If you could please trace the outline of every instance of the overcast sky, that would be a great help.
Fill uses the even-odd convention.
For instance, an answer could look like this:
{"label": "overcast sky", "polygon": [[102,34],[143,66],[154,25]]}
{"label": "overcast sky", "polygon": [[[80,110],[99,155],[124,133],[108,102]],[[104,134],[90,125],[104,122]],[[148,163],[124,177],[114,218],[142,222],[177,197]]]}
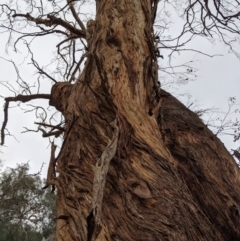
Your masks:
{"label": "overcast sky", "polygon": [[[194,60],[194,67],[198,69],[196,80],[185,85],[176,85],[171,88],[167,85],[165,87],[187,104],[187,95],[181,97],[181,94],[187,93],[192,96],[191,101],[195,101],[199,108],[207,108],[214,107],[224,111],[228,111],[228,97],[237,97],[238,102],[240,102],[240,61],[232,54],[228,53],[228,49],[223,43],[217,43],[213,45],[203,37],[194,39],[189,46],[200,49],[206,53],[213,54],[220,54],[224,56],[211,58],[192,52],[187,52],[175,57],[175,61],[178,65],[187,61]],[[16,163],[23,163],[29,161],[32,172],[37,172],[43,163],[45,163],[43,171],[45,173],[47,169],[47,165],[50,157],[50,149],[48,139],[43,139],[40,132],[36,133],[32,132],[21,134],[23,127],[27,127],[31,129],[37,129],[37,126],[34,126],[34,113],[26,113],[18,107],[9,109],[9,120],[7,126],[8,130],[17,138],[7,136],[5,140],[5,145],[1,149],[0,158],[5,166],[15,167]],[[26,52],[22,49],[22,54],[16,55],[12,51],[8,57],[5,52],[5,43],[7,35],[1,35],[0,50],[0,56],[5,58],[14,60],[18,65],[21,70],[21,74],[24,80],[29,83],[37,78],[33,74],[35,69],[26,63],[21,63]],[[36,58],[44,65],[46,58],[50,58],[50,54],[55,50],[56,42],[46,37],[33,43]],[[0,81],[8,81],[14,85],[16,78],[16,74],[12,65],[0,58]],[[219,136],[224,142],[228,149],[234,149],[239,147],[239,142],[234,144],[231,137]],[[0,95],[5,97],[14,95],[11,92],[2,86],[0,86]],[[49,93],[47,86],[49,86],[49,81],[47,79],[42,85],[41,93]],[[160,65],[166,63],[163,61],[168,61],[168,57],[163,50],[164,60],[160,59]],[[36,104],[43,103],[47,106],[48,102],[46,99],[40,102],[31,102],[31,104]],[[2,108],[5,102],[0,97],[0,105]],[[3,107],[0,115],[1,124],[3,120]],[[172,27],[173,32],[178,28],[177,24]],[[27,109],[27,103],[20,106]],[[240,46],[236,46],[236,51],[240,51]],[[16,103],[12,103],[11,106],[16,106]],[[161,82],[161,72],[159,77]]]}

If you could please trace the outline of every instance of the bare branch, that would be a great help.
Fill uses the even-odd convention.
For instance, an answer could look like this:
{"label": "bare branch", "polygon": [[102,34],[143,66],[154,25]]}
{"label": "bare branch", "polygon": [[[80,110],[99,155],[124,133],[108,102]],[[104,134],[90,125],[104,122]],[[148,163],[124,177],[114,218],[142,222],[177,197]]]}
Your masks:
{"label": "bare branch", "polygon": [[37,70],[38,70],[40,74],[42,74],[46,76],[54,82],[57,83],[57,81],[47,73],[41,68],[40,68],[38,64],[34,59],[33,54],[30,48],[28,43],[26,43],[27,48],[31,55],[31,59],[32,63]]}
{"label": "bare branch", "polygon": [[233,155],[239,160],[240,163],[240,152],[236,150],[230,149],[233,151]]}
{"label": "bare branch", "polygon": [[85,31],[86,29],[83,23],[76,12],[72,1],[67,0],[68,3],[71,11],[73,15],[73,16],[81,28],[81,29]]}
{"label": "bare branch", "polygon": [[86,36],[86,35],[85,31],[78,29],[73,26],[69,23],[61,19],[49,14],[46,16],[50,19],[43,19],[39,17],[35,18],[30,15],[29,13],[23,14],[16,13],[18,14],[14,14],[12,17],[16,18],[17,17],[21,17],[25,18],[29,21],[34,22],[38,25],[38,24],[42,24],[48,27],[50,27],[54,25],[59,25],[63,27],[69,31],[73,34],[77,35],[82,38],[85,38]]}
{"label": "bare branch", "polygon": [[42,137],[46,138],[45,137],[55,136],[56,138],[60,136],[60,135],[64,132],[60,130],[47,132],[43,129],[44,128],[38,127],[38,131],[39,130],[43,133],[42,136]]}
{"label": "bare branch", "polygon": [[12,101],[17,102],[15,101],[20,101],[24,103],[30,101],[34,99],[49,99],[50,101],[51,95],[49,94],[35,94],[31,95],[18,95],[14,97],[6,97],[5,100],[6,102],[10,102]]}
{"label": "bare branch", "polygon": [[4,145],[5,137],[5,129],[7,124],[8,118],[8,112],[9,102],[15,101],[13,102],[19,101],[24,102],[22,103],[30,101],[34,99],[49,99],[50,101],[51,95],[49,94],[36,94],[34,95],[18,95],[14,97],[9,97],[5,98],[6,104],[5,102],[4,111],[4,119],[1,130],[1,145]]}
{"label": "bare branch", "polygon": [[59,125],[55,125],[54,127],[54,125],[46,124],[47,123],[34,122],[34,124],[40,125],[46,127],[48,127],[54,129],[52,130],[57,129],[63,132],[66,130],[64,128],[60,126],[60,123]]}
{"label": "bare branch", "polygon": [[87,53],[83,54],[80,60],[76,66],[73,72],[72,73],[70,78],[68,82],[70,83],[75,80],[75,75],[83,61],[87,55]]}
{"label": "bare branch", "polygon": [[4,107],[4,119],[1,130],[1,145],[4,145],[5,134],[4,132],[7,124],[8,118],[8,109],[9,103],[7,100]]}

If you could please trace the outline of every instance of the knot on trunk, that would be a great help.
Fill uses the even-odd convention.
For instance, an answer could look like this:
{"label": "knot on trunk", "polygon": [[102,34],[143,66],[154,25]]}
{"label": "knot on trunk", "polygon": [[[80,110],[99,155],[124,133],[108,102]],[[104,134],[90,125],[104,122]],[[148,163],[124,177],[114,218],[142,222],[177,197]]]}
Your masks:
{"label": "knot on trunk", "polygon": [[53,86],[51,92],[51,97],[49,103],[50,105],[55,107],[58,111],[62,112],[62,113],[66,111],[68,104],[68,99],[70,95],[72,89],[72,85],[70,83],[66,82],[59,82]]}

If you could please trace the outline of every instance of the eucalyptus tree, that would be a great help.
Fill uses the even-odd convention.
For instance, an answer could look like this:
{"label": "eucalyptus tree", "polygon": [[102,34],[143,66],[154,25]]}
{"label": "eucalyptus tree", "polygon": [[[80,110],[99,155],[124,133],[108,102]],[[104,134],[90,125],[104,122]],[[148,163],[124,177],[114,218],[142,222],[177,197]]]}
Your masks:
{"label": "eucalyptus tree", "polygon": [[[15,96],[5,98],[4,119],[1,135],[3,145],[5,140],[5,132],[8,119],[8,109],[10,102],[27,102],[38,98],[49,100],[49,104],[61,113],[62,119],[54,125],[54,117],[46,118],[47,111],[40,106],[34,108],[40,119],[36,124],[43,135],[51,140],[50,160],[46,185],[57,191],[56,240],[80,241],[109,240],[229,240],[240,240],[240,189],[239,168],[230,154],[221,142],[196,115],[170,94],[162,89],[158,72],[161,67],[162,49],[169,50],[169,59],[176,52],[186,50],[185,45],[196,35],[210,38],[217,36],[238,56],[232,45],[239,37],[239,1],[202,0],[176,1],[140,0],[128,1],[124,0],[112,1],[37,1],[33,0],[19,1],[15,0],[1,4],[2,28],[9,33],[8,45],[18,51],[18,45],[21,41],[27,49],[33,65],[39,75],[36,80],[37,90],[32,94],[33,86],[19,76],[17,81],[22,92]],[[35,39],[53,35],[52,41],[56,41],[55,59],[50,63],[54,68],[53,72],[48,72],[47,66],[43,67],[35,60],[32,44]],[[179,17],[185,21],[178,36],[170,39],[165,32],[168,27],[168,4],[177,11]],[[51,80],[52,85],[48,93],[38,93],[43,78]],[[57,146],[52,139],[62,137],[63,141],[57,156],[55,153]],[[90,5],[96,7],[90,16],[85,7]],[[188,68],[187,73],[191,75],[192,69]],[[12,88],[6,82],[5,87]]]}

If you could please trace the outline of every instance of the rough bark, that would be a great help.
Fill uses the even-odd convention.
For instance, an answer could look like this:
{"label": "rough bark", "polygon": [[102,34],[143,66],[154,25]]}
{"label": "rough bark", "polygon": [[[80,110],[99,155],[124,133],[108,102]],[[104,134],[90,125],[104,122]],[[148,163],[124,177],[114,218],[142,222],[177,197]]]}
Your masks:
{"label": "rough bark", "polygon": [[[75,84],[57,83],[52,89],[50,104],[63,113],[66,121],[64,141],[60,153],[56,159],[58,176],[55,182],[57,187],[57,211],[56,240],[79,241],[100,241],[167,240],[171,241],[208,240],[240,240],[239,226],[240,222],[240,190],[239,169],[223,145],[207,128],[198,117],[168,93],[162,90],[160,96],[156,81],[156,60],[154,49],[152,22],[153,0],[136,0],[96,1],[97,11],[95,22],[91,22],[87,35],[89,52],[84,71]],[[105,172],[97,183],[99,162],[103,164]],[[96,195],[100,191],[103,195]],[[111,123],[116,123],[116,127]]]}

